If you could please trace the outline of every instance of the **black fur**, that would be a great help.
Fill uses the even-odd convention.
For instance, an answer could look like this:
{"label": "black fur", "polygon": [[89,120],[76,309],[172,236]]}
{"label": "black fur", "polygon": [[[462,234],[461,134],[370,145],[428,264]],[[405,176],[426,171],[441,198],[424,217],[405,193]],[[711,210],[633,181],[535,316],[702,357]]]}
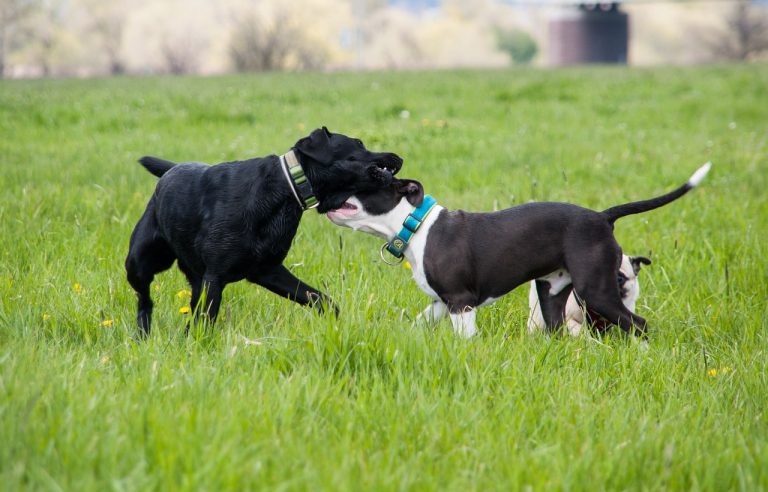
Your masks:
{"label": "black fur", "polygon": [[[613,234],[614,221],[623,216],[655,209],[680,197],[694,187],[688,183],[674,191],[653,199],[625,204],[599,212],[571,204],[549,202],[529,203],[492,213],[477,213],[442,210],[429,230],[424,253],[424,269],[427,282],[453,314],[479,306],[489,299],[501,297],[519,285],[544,276],[564,267],[571,274],[573,289],[590,310],[626,331],[645,336],[646,320],[630,311],[623,305],[617,280],[623,253]],[[396,179],[388,188],[355,195],[369,214],[380,215],[391,210],[405,197],[413,206],[419,206],[423,198],[423,189],[417,181]],[[563,322],[563,310],[570,288],[555,296],[544,295],[543,288],[549,285],[537,285],[543,315],[547,326],[556,326]],[[640,263],[651,263],[647,258],[637,257],[637,269]]]}
{"label": "black fur", "polygon": [[658,208],[671,202],[681,197],[693,188],[688,182],[680,187],[666,194],[651,199],[624,204],[606,209],[602,213],[606,215],[608,221],[612,224],[618,219],[627,215],[638,214]]}
{"label": "black fur", "polygon": [[150,173],[158,177],[161,177],[168,171],[173,167],[176,166],[176,163],[155,157],[146,156],[139,159],[140,164],[146,168]]}
{"label": "black fur", "polygon": [[[213,322],[218,314],[222,291],[227,284],[245,279],[258,284],[277,294],[302,304],[310,304],[322,311],[324,304],[332,304],[323,293],[299,280],[282,265],[297,229],[302,213],[280,168],[278,155],[226,163],[213,166],[196,163],[178,164],[152,157],[141,158],[141,164],[160,179],[143,215],[132,232],[126,266],[128,280],[138,295],[137,324],[143,336],[150,332],[152,308],[150,285],[156,273],[169,269],[175,260],[191,285],[191,307],[197,315],[205,313]],[[318,212],[338,207],[352,194],[379,189],[390,185],[403,160],[395,154],[369,152],[360,140],[329,132],[323,127],[297,142],[293,148],[319,201]],[[206,300],[198,307],[204,292]]]}

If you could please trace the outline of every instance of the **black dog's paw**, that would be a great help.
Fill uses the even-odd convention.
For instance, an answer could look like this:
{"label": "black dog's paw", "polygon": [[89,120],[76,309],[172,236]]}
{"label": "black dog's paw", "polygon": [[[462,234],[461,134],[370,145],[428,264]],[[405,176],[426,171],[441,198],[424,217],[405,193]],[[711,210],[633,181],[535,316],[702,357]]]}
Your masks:
{"label": "black dog's paw", "polygon": [[307,292],[307,296],[309,299],[309,304],[321,314],[325,314],[328,312],[332,313],[337,319],[339,316],[339,310],[335,303],[328,297],[314,292]]}

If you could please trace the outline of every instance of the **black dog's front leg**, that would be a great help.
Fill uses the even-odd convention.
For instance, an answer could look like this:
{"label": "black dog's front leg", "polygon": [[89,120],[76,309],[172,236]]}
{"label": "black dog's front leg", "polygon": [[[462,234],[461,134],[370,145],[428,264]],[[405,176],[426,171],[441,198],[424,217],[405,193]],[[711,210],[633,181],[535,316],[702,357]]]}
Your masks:
{"label": "black dog's front leg", "polygon": [[282,264],[271,267],[263,268],[261,271],[251,274],[247,279],[252,282],[262,286],[274,293],[298,303],[305,305],[310,305],[323,314],[326,306],[332,307],[337,316],[338,314],[338,309],[330,299],[326,295],[314,288],[306,284],[296,277],[284,266]]}

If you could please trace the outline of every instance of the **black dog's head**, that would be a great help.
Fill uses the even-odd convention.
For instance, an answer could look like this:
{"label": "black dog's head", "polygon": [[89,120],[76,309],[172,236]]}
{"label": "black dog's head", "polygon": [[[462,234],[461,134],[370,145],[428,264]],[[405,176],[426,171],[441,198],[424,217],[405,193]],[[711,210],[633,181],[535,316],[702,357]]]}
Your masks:
{"label": "black dog's head", "polygon": [[323,213],[340,207],[350,196],[363,192],[373,191],[387,187],[392,183],[393,177],[400,169],[403,161],[399,156],[393,153],[370,152],[359,139],[331,133],[324,127],[313,131],[309,136],[298,141],[294,147],[303,168],[319,202],[318,212]]}

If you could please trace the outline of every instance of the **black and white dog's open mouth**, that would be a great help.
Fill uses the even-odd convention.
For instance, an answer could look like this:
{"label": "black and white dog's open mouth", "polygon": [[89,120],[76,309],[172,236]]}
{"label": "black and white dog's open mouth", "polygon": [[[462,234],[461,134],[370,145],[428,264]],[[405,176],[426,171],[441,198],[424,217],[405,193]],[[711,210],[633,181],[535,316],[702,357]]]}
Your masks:
{"label": "black and white dog's open mouth", "polygon": [[358,210],[358,207],[349,201],[345,201],[339,208],[328,211],[329,214],[352,215],[356,214]]}

